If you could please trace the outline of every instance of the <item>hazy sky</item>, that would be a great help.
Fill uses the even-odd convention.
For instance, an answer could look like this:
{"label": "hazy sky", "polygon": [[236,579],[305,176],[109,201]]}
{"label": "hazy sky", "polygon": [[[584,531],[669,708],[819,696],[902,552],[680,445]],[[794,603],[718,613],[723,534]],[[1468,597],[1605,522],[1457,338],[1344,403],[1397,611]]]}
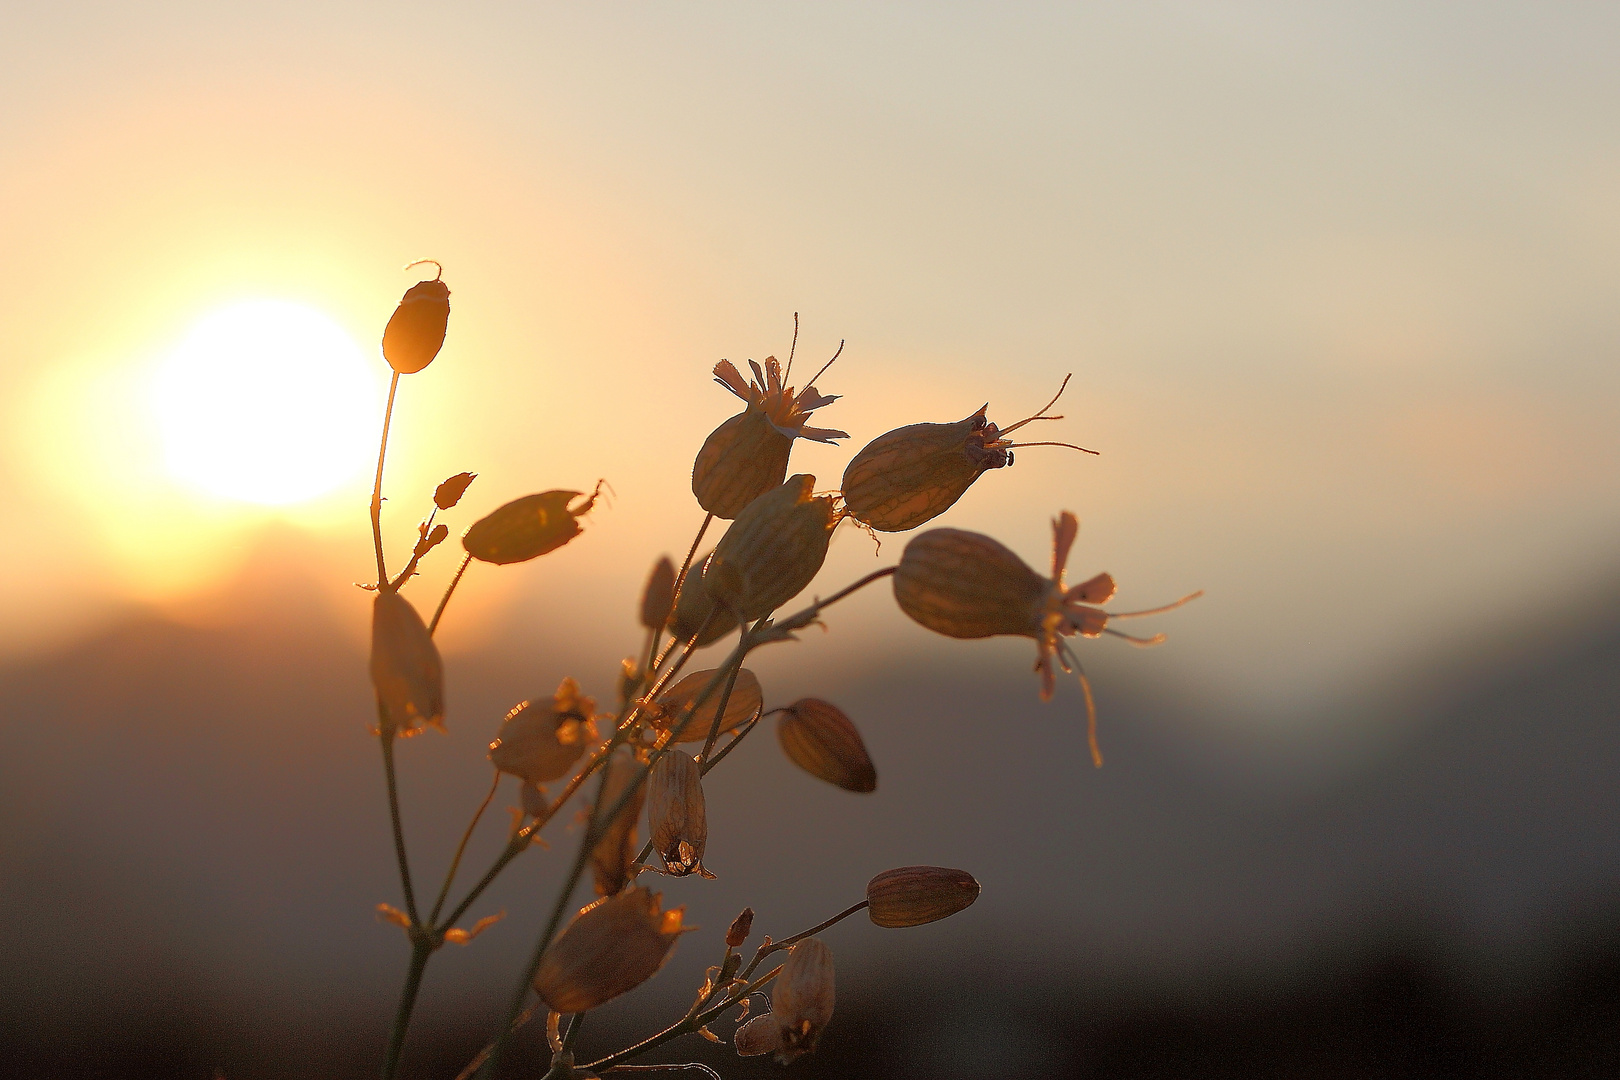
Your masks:
{"label": "hazy sky", "polygon": [[[543,566],[473,574],[444,633],[450,651],[481,646],[544,606],[618,641],[651,558],[683,549],[700,517],[687,488],[692,452],[736,402],[707,378],[714,361],[785,354],[797,310],[807,360],[849,343],[820,389],[846,395],[819,418],[853,434],[847,448],[796,450],[795,464],[833,487],[850,453],[890,426],[962,418],[987,400],[1002,424],[1029,414],[1073,371],[1062,420],[1042,432],[1104,453],[1032,449],[976,486],[941,523],[991,532],[1040,566],[1053,513],[1072,508],[1084,522],[1073,570],[1112,570],[1126,606],[1148,606],[1203,586],[1208,598],[1160,623],[1172,644],[1129,663],[1263,713],[1386,672],[1416,650],[1472,632],[1505,633],[1620,575],[1620,67],[1620,10],[1611,5],[1085,5],[42,5],[10,12],[0,44],[0,410],[0,584],[5,650],[33,650],[94,625],[129,600],[191,605],[237,573],[266,523],[364,620],[346,585],[367,575],[364,470],[325,498],[272,511],[194,492],[164,469],[150,397],[153,373],[200,319],[237,300],[282,299],[316,307],[371,351],[417,257],[441,259],[453,294],[450,345],[401,395],[388,522],[401,549],[433,483],[464,467],[482,473],[453,529],[510,496],[608,478],[615,493],[584,539]],[[829,649],[924,648],[927,636],[875,601],[854,607]],[[828,588],[880,563],[853,531],[836,541]],[[425,596],[449,573],[448,552],[429,567]],[[371,433],[376,410],[356,408],[353,425]]]}

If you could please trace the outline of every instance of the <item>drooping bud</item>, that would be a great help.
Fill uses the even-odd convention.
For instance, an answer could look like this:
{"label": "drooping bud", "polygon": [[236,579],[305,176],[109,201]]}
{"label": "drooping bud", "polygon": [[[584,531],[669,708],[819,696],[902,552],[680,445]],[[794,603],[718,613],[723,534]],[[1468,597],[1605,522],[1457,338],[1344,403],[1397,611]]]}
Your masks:
{"label": "drooping bud", "polygon": [[[592,865],[595,891],[602,897],[618,893],[629,880],[638,848],[636,841],[636,825],[646,793],[645,785],[638,785],[621,813],[603,828],[601,838],[592,849]],[[602,795],[603,813],[612,809],[636,779],[639,769],[634,753],[628,746],[621,746],[614,752],[606,766],[605,790]]]}
{"label": "drooping bud", "polygon": [[800,473],[751,502],[737,517],[715,548],[703,571],[703,583],[715,601],[745,623],[765,616],[803,590],[819,571],[825,558],[834,524],[833,501],[829,496],[813,497],[814,476]]}
{"label": "drooping bud", "polygon": [[437,509],[448,510],[457,505],[472,481],[476,478],[477,474],[469,472],[461,472],[445,480],[435,489],[434,500]]}
{"label": "drooping bud", "polygon": [[707,834],[706,812],[700,769],[692,757],[680,749],[672,747],[653,764],[648,777],[646,801],[649,829],[654,847],[669,875],[683,876],[696,872],[706,874],[702,866]]}
{"label": "drooping bud", "polygon": [[450,293],[444,282],[437,278],[420,282],[408,289],[385,327],[382,343],[383,355],[392,368],[400,374],[417,373],[433,361],[443,345],[450,308],[448,300]]}
{"label": "drooping bud", "polygon": [[[715,677],[719,669],[710,669],[689,674],[661,693],[644,714],[659,731],[668,732],[681,723],[686,711]],[[756,675],[749,669],[744,668],[739,671],[720,723],[720,731],[727,734],[748,722],[763,706],[762,688]],[[724,685],[722,681],[685,724],[675,742],[704,742],[714,723]]]}
{"label": "drooping bud", "polygon": [[472,525],[463,536],[463,545],[467,552],[479,560],[497,564],[508,564],[526,561],[565,545],[582,531],[578,520],[592,509],[601,490],[599,485],[588,497],[579,491],[555,490],[522,497],[507,503]]}
{"label": "drooping bud", "polygon": [[536,706],[526,701],[513,708],[505,718],[495,740],[489,744],[489,758],[498,770],[518,777],[532,785],[557,780],[567,774],[582,755],[587,744],[596,740],[593,699],[583,696],[577,683],[570,677],[563,680],[551,703]]}
{"label": "drooping bud", "polygon": [[442,661],[423,621],[410,602],[396,592],[385,589],[378,592],[374,600],[370,673],[381,706],[380,729],[384,738],[417,734],[428,723],[443,730],[444,702]]}
{"label": "drooping bud", "polygon": [[695,644],[698,648],[711,644],[737,628],[737,619],[728,611],[716,605],[702,581],[702,569],[709,556],[705,555],[694,563],[683,581],[672,613],[668,620],[668,628],[677,640],[688,641],[697,635]]}
{"label": "drooping bud", "polygon": [[671,616],[674,604],[675,569],[671,560],[666,556],[660,559],[651,572],[644,589],[640,613],[641,625],[648,629],[661,629]]}
{"label": "drooping bud", "polygon": [[682,908],[662,911],[659,895],[639,886],[586,906],[544,952],[533,987],[549,1008],[559,1013],[577,1013],[591,1010],[647,981],[661,968],[682,932]]}
{"label": "drooping bud", "polygon": [[784,1065],[812,1050],[833,1013],[834,1003],[834,974],[831,950],[817,938],[806,938],[793,946],[773,989],[771,1017],[775,1018],[779,1041],[777,1060]]}
{"label": "drooping bud", "polygon": [[751,907],[747,907],[738,915],[729,928],[725,940],[728,948],[737,948],[744,944],[750,935],[755,913]]}
{"label": "drooping bud", "polygon": [[921,925],[943,919],[971,905],[979,895],[980,885],[971,875],[962,870],[929,866],[912,866],[888,870],[874,877],[867,886],[868,912],[872,922],[881,927],[898,928]]}
{"label": "drooping bud", "polygon": [[1013,464],[1013,448],[1026,445],[1057,445],[1094,453],[1066,443],[1014,443],[1005,436],[1036,420],[1062,419],[1045,413],[1063,392],[1062,386],[1055,397],[1037,414],[1003,429],[986,419],[987,405],[957,423],[921,423],[898,428],[877,437],[852,458],[843,476],[842,491],[846,508],[852,516],[879,531],[906,531],[927,522],[951,507],[984,472]]}
{"label": "drooping bud", "polygon": [[1023,562],[1014,552],[986,535],[954,529],[934,529],[913,538],[907,545],[893,579],[894,596],[902,611],[924,627],[955,638],[980,638],[995,635],[1040,636],[1049,582]]}
{"label": "drooping bud", "polygon": [[752,1018],[738,1028],[733,1037],[734,1047],[739,1056],[757,1056],[777,1051],[781,1046],[781,1035],[776,1018],[769,1012]]}
{"label": "drooping bud", "polygon": [[848,436],[844,432],[805,426],[811,412],[838,399],[820,394],[813,385],[798,394],[783,382],[787,375],[774,357],[767,358],[763,367],[750,361],[756,379],[746,382],[733,364],[723,360],[714,367],[715,380],[749,404],[745,411],[725,421],[707,437],[694,462],[692,489],[701,507],[723,519],[733,519],[755,498],[781,484],[785,476],[793,438],[805,438],[826,443]]}
{"label": "drooping bud", "polygon": [[776,730],[783,749],[788,758],[811,775],[850,791],[868,793],[875,790],[877,777],[874,766],[857,729],[840,709],[821,699],[805,698],[784,709]]}

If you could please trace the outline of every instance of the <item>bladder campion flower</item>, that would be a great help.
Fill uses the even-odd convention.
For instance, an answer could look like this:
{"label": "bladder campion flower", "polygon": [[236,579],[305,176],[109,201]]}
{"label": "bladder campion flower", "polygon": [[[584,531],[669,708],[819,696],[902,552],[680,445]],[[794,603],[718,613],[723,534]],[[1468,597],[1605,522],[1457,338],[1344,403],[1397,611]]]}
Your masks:
{"label": "bladder campion flower", "polygon": [[698,559],[681,584],[673,610],[666,625],[676,639],[683,642],[692,640],[696,647],[706,647],[737,628],[737,620],[730,612],[717,606],[702,581],[702,568],[710,556],[706,555]]}
{"label": "bladder campion flower", "polygon": [[526,561],[561,547],[581,533],[580,519],[594,507],[602,487],[600,481],[595,490],[587,496],[580,491],[554,490],[522,497],[505,504],[470,526],[462,539],[467,554],[482,561],[498,564],[508,564]]}
{"label": "bladder campion flower", "polygon": [[750,502],[727,530],[703,568],[703,583],[710,596],[744,623],[766,615],[802,591],[822,567],[836,520],[831,496],[813,496],[815,476],[800,473]]}
{"label": "bladder campion flower", "polygon": [[1108,621],[1167,612],[1203,594],[1196,592],[1168,605],[1143,611],[1110,613],[1096,606],[1113,598],[1116,583],[1108,573],[1101,573],[1075,586],[1064,584],[1066,563],[1078,530],[1078,520],[1066,510],[1053,522],[1054,540],[1051,578],[1043,578],[1010,550],[986,535],[953,529],[934,529],[910,540],[894,577],[894,594],[901,609],[917,623],[948,636],[971,639],[999,635],[1027,636],[1036,640],[1042,700],[1049,700],[1055,687],[1055,667],[1078,675],[1087,708],[1088,740],[1095,765],[1102,765],[1095,734],[1095,707],[1088,680],[1065,639],[1076,634],[1090,639],[1106,633],[1140,646],[1158,645],[1166,636],[1137,637],[1109,628]]}
{"label": "bladder campion flower", "polygon": [[653,766],[648,778],[646,802],[650,837],[656,852],[670,876],[682,876],[697,873],[704,877],[713,877],[702,865],[707,836],[706,809],[699,767],[690,755],[676,748],[670,748]]}
{"label": "bladder campion flower", "polygon": [[816,1042],[833,1014],[835,990],[832,951],[820,940],[812,937],[801,941],[793,946],[773,989],[771,1014],[780,1038],[776,1051],[778,1063],[786,1064],[815,1049]]}
{"label": "bladder campion flower", "polygon": [[922,925],[943,919],[970,906],[979,897],[980,885],[972,875],[962,870],[930,866],[911,866],[889,870],[875,876],[867,886],[868,915],[874,924],[892,929]]}
{"label": "bladder campion flower", "polygon": [[[730,361],[722,360],[713,369],[716,381],[747,403],[747,408],[715,429],[701,447],[694,463],[692,489],[701,507],[723,519],[735,518],[753,499],[783,483],[793,439],[802,438],[830,444],[848,435],[843,431],[810,427],[805,424],[813,411],[838,399],[820,394],[812,383],[799,393],[783,383],[791,372],[791,356],[786,373],[775,356],[766,358],[763,371],[758,363],[749,360],[755,379],[747,382]],[[837,353],[816,377],[837,359]]]}
{"label": "bladder campion flower", "polygon": [[603,824],[600,838],[592,851],[591,858],[595,890],[601,897],[617,894],[631,878],[636,855],[636,826],[646,793],[646,785],[637,783],[639,766],[632,748],[621,745],[611,756],[607,764],[601,802],[605,806],[614,806],[635,783],[634,792],[620,814],[610,822]]}
{"label": "bladder campion flower", "polygon": [[1012,449],[1023,446],[1056,445],[1097,453],[1068,443],[1014,443],[1006,436],[1033,421],[1063,419],[1044,414],[1062,393],[1069,379],[1067,375],[1056,396],[1039,412],[1002,430],[986,418],[988,405],[956,423],[922,423],[905,426],[880,435],[855,455],[847,466],[841,484],[847,513],[878,531],[906,531],[929,521],[953,505],[984,472],[1013,464]]}
{"label": "bladder campion flower", "polygon": [[681,934],[689,929],[682,924],[683,908],[662,910],[659,895],[641,887],[634,887],[585,907],[546,950],[534,981],[534,988],[548,1007],[562,1014],[591,1010],[647,981],[661,968]]}
{"label": "bladder campion flower", "polygon": [[378,591],[374,599],[370,672],[380,706],[382,737],[417,735],[427,723],[443,730],[444,702],[442,661],[423,620],[408,600],[386,587]]}
{"label": "bladder campion flower", "polygon": [[[690,673],[658,695],[657,699],[646,707],[643,712],[660,737],[672,732],[675,725],[680,724],[686,711],[718,672],[714,669]],[[752,670],[744,668],[739,671],[720,724],[720,732],[731,732],[746,723],[763,708],[763,696],[760,681]],[[720,703],[718,694],[713,694],[694,713],[681,730],[676,742],[702,742],[707,738]]]}
{"label": "bladder campion flower", "polygon": [[556,780],[567,774],[583,753],[586,745],[598,738],[594,722],[595,701],[581,694],[577,681],[565,676],[549,706],[535,706],[525,700],[506,715],[495,740],[489,745],[489,758],[497,769],[535,785]]}
{"label": "bladder campion flower", "polygon": [[430,364],[442,347],[445,338],[450,307],[448,301],[449,289],[442,281],[442,266],[438,277],[419,283],[407,290],[385,327],[382,342],[383,356],[398,374],[412,374],[420,371]]}
{"label": "bladder campion flower", "polygon": [[803,770],[818,778],[850,791],[868,794],[876,789],[876,771],[859,732],[843,711],[822,699],[804,698],[782,710],[777,729],[780,742],[786,756]]}

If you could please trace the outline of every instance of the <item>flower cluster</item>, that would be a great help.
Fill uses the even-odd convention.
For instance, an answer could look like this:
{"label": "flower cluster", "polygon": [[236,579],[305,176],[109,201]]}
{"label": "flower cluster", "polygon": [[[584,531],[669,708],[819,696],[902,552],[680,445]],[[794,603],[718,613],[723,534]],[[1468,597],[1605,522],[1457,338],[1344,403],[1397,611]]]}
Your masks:
{"label": "flower cluster", "polygon": [[[878,773],[855,722],[833,702],[810,696],[768,710],[765,689],[745,660],[764,645],[791,640],[847,594],[889,576],[899,610],[923,627],[950,637],[1024,636],[1035,640],[1042,698],[1052,696],[1057,668],[1079,674],[1096,761],[1095,709],[1069,639],[1112,634],[1144,646],[1163,640],[1122,635],[1111,621],[1163,611],[1108,613],[1115,581],[1104,572],[1071,587],[1064,577],[1079,522],[1067,509],[1055,518],[1051,574],[1042,575],[989,535],[940,527],[911,537],[899,561],[791,614],[781,612],[819,576],[834,529],[847,517],[871,531],[914,531],[959,502],[982,474],[1010,466],[1017,446],[1010,435],[1033,421],[1062,419],[1043,410],[1004,429],[988,419],[988,405],[953,423],[911,423],[875,437],[849,461],[838,492],[818,491],[814,475],[787,475],[794,439],[833,443],[847,433],[808,425],[811,414],[837,400],[808,384],[796,392],[789,363],[748,361],[752,381],[725,359],[713,368],[716,380],[746,404],[705,439],[693,463],[692,490],[705,516],[682,564],[661,556],[648,575],[637,614],[646,640],[617,670],[615,708],[602,710],[571,676],[547,699],[519,701],[500,721],[489,744],[491,790],[467,827],[433,906],[418,904],[407,859],[394,765],[396,739],[446,723],[443,666],[433,638],[446,607],[472,562],[504,567],[529,562],[578,540],[602,490],[555,489],[510,499],[464,529],[461,563],[429,620],[402,593],[421,561],[449,536],[437,514],[454,512],[476,475],[460,471],[438,486],[406,566],[392,578],[387,570],[379,512],[388,420],[371,505],[377,576],[374,586],[371,672],[404,906],[379,905],[381,916],[404,929],[412,949],[411,969],[383,1070],[385,1080],[398,1070],[404,1035],[429,958],[446,942],[465,944],[501,916],[457,928],[492,881],[578,799],[579,844],[544,930],[532,951],[511,1011],[494,1029],[495,1038],[464,1075],[492,1075],[513,1031],[539,1012],[547,1014],[551,1079],[595,1076],[683,1034],[725,1041],[710,1025],[737,1021],[731,1042],[739,1056],[772,1054],[784,1065],[815,1050],[834,1012],[834,956],[820,934],[862,909],[879,928],[917,927],[957,914],[976,900],[980,884],[964,870],[912,865],[878,873],[859,901],[814,927],[775,942],[767,936],[746,962],[740,950],[753,932],[753,909],[738,915],[685,1016],[633,1046],[582,1061],[580,1031],[586,1014],[654,977],[692,926],[645,884],[646,876],[712,878],[704,778],[773,714],[783,754],[809,776],[852,793],[874,792]],[[441,273],[408,290],[383,334],[383,355],[398,378],[424,369],[444,346],[450,304]],[[505,849],[479,881],[446,913],[463,852],[505,776],[517,778],[519,802]],[[737,644],[719,664],[687,671],[696,653],[732,634]],[[568,914],[588,870],[599,899]],[[748,1018],[751,995],[769,988],[771,1011]],[[697,555],[713,520],[729,522],[711,551]],[[739,857],[719,851],[715,863],[731,873]],[[767,959],[785,951],[783,963],[761,970]]]}

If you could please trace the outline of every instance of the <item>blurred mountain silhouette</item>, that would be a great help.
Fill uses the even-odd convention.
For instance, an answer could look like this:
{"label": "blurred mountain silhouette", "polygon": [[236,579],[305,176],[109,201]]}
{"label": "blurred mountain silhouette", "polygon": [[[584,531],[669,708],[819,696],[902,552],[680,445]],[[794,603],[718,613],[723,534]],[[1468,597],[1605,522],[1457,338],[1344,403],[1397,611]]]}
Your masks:
{"label": "blurred mountain silhouette", "polygon": [[[683,1009],[727,922],[746,903],[760,911],[756,931],[783,937],[851,903],[874,871],[914,862],[965,867],[985,886],[978,905],[936,926],[891,932],[854,919],[824,935],[839,959],[839,1010],[819,1055],[792,1067],[799,1076],[1620,1076],[1620,618],[1591,603],[1508,643],[1497,629],[1394,674],[1363,698],[1323,702],[1292,743],[1263,736],[1195,695],[1098,662],[1106,767],[1090,768],[1074,701],[1039,704],[1024,651],[949,642],[936,661],[884,658],[779,696],[763,663],[768,706],[813,691],[838,701],[863,729],[880,775],[874,796],[849,795],[797,773],[763,730],[710,780],[712,882],[668,881],[659,886],[700,926],[656,981],[590,1018],[585,1052],[653,1030]],[[372,917],[377,902],[398,903],[362,648],[289,569],[244,582],[230,608],[242,616],[205,629],[139,614],[88,641],[0,670],[0,894],[9,927],[0,983],[0,1064],[10,1076],[366,1076],[374,1070],[406,954],[399,932]],[[490,780],[482,749],[510,704],[554,689],[571,647],[563,636],[541,657],[493,653],[449,660],[450,728],[400,745],[401,780],[419,891],[434,892],[447,855]],[[408,1053],[408,1075],[450,1077],[485,1040],[532,942],[572,836],[557,834],[552,851],[526,854],[470,914],[511,913],[467,949],[447,948],[433,962]],[[472,881],[500,844],[515,790],[504,786],[465,863]],[[722,1048],[681,1046],[674,1060],[727,1060]],[[766,1076],[775,1065],[729,1059],[727,1076]],[[579,676],[605,697],[611,664]]]}

